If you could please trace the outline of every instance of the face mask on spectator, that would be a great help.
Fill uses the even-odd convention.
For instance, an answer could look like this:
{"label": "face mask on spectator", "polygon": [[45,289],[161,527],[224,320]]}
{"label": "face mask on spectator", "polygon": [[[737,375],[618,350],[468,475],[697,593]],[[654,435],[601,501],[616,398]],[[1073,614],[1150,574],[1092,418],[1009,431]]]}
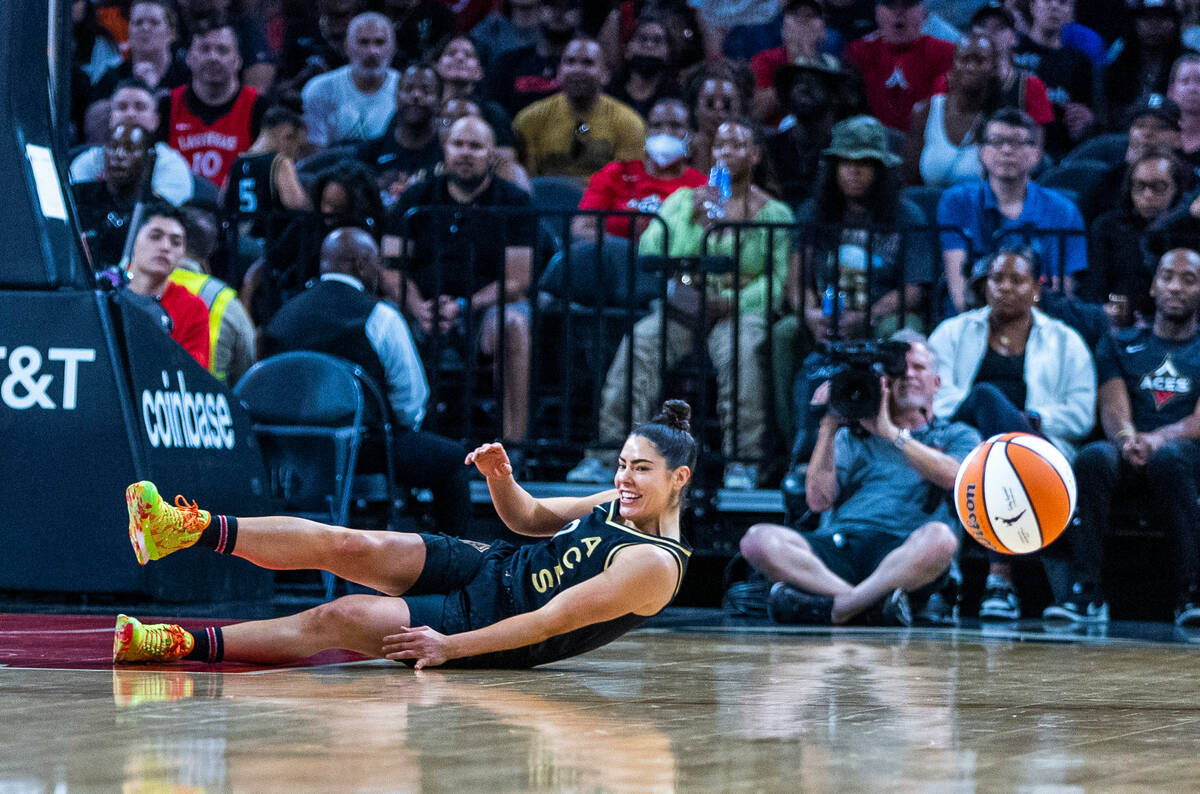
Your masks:
{"label": "face mask on spectator", "polygon": [[648,137],[645,144],[647,155],[660,167],[667,167],[687,155],[687,139],[674,137],[668,134],[662,133]]}

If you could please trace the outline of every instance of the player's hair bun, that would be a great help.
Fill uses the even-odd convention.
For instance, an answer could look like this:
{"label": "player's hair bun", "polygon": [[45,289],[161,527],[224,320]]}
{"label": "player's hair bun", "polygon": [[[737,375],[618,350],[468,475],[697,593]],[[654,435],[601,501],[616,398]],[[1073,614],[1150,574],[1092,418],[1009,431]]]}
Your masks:
{"label": "player's hair bun", "polygon": [[672,399],[664,402],[658,414],[651,421],[687,433],[691,432],[690,418],[691,414],[690,404],[682,400]]}

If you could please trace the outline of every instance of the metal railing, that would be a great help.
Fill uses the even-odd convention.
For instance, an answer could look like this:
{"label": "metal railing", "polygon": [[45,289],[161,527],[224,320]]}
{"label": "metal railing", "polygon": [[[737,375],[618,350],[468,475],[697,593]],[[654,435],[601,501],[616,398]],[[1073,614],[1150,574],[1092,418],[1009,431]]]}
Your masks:
{"label": "metal railing", "polygon": [[[716,222],[704,234],[700,249],[689,256],[641,256],[636,240],[603,234],[604,222],[613,216],[662,227],[662,253],[672,253],[670,230],[661,217],[642,213],[538,209],[530,207],[423,206],[410,209],[390,232],[414,242],[386,265],[422,279],[427,291],[441,295],[448,284],[481,286],[487,281],[498,281],[495,354],[490,362],[477,355],[482,312],[468,312],[456,329],[439,330],[442,308],[435,300],[433,325],[421,344],[432,395],[427,427],[470,443],[501,437],[499,417],[509,390],[504,371],[508,312],[527,309],[531,338],[526,438],[513,445],[546,467],[546,478],[560,476],[586,447],[597,446],[601,389],[621,339],[630,336],[638,319],[660,309],[658,369],[665,373],[678,364],[667,353],[668,300],[672,284],[686,280],[706,295],[712,280],[721,280],[727,289],[733,364],[721,377],[730,379],[733,405],[748,375],[741,368],[743,292],[752,282],[743,256],[748,242],[758,237],[753,275],[761,280],[765,362],[775,361],[775,326],[788,318],[806,335],[825,286],[836,285],[824,336],[804,342],[838,341],[852,336],[842,323],[849,306],[842,302],[847,238],[858,247],[865,328],[876,326],[874,305],[881,294],[897,289],[895,316],[898,326],[918,317],[928,333],[938,316],[938,291],[943,269],[937,236],[957,232],[968,249],[967,267],[981,257],[960,229],[936,226],[848,228],[815,224]],[[700,431],[705,459],[715,466],[735,459],[745,427],[737,409],[728,416],[722,444],[702,436],[719,413],[707,394],[712,367],[683,373],[700,387],[693,397],[694,426]],[[779,439],[777,401],[768,398],[776,375],[769,364],[763,368],[765,412],[768,443],[745,461],[771,465],[790,445],[790,438]],[[1082,231],[1026,228],[1002,230],[1006,236],[1055,246],[1065,264],[1073,241]],[[529,247],[531,256],[528,294],[509,295],[505,247]],[[712,303],[702,301],[693,340],[694,361],[703,359]],[[634,349],[628,345],[623,392],[628,397],[635,388]],[[904,286],[924,267],[921,300],[913,302]],[[592,221],[591,231],[582,236],[571,232],[580,217]],[[633,400],[625,399],[624,428],[634,425]],[[403,291],[395,297],[403,309],[408,299]]]}

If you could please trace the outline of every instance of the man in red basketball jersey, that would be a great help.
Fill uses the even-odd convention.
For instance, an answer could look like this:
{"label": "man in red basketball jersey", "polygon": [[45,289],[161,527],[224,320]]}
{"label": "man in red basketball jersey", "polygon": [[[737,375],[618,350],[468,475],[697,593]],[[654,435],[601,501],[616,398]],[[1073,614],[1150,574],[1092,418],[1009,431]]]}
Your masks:
{"label": "man in red basketball jersey", "polygon": [[[868,621],[891,625],[911,624],[907,593],[940,582],[958,550],[958,532],[946,496],[953,486],[960,463],[981,440],[976,430],[964,424],[936,419],[932,403],[941,383],[934,354],[923,337],[911,331],[899,331],[892,339],[908,343],[904,376],[883,379],[880,408],[874,417],[849,422],[830,407],[825,411],[806,474],[805,495],[810,510],[822,514],[820,529],[804,534],[783,525],[763,524],[751,526],[740,543],[745,559],[774,583],[767,604],[769,617],[780,623],[843,624],[865,615]],[[813,405],[839,404],[828,381],[814,392]]]}
{"label": "man in red basketball jersey", "polygon": [[951,43],[923,34],[921,29],[926,17],[925,3],[921,0],[876,0],[877,31],[850,43],[845,57],[862,75],[869,105],[873,114],[889,128],[908,131],[913,104],[931,96],[935,82],[951,68],[955,48]]}
{"label": "man in red basketball jersey", "polygon": [[1132,506],[1154,526],[1163,530],[1173,545],[1174,584],[1178,592],[1175,623],[1186,630],[1200,628],[1200,465],[1200,322],[1200,254],[1184,248],[1167,251],[1158,262],[1150,292],[1156,306],[1152,327],[1137,326],[1103,338],[1096,352],[1099,418],[1107,439],[1085,445],[1073,463],[1078,489],[1078,520],[1065,534],[1071,558],[1072,589],[1043,612],[1043,620],[1081,625],[1108,623],[1108,609],[1101,579],[1104,539],[1113,523],[1113,505]]}
{"label": "man in red basketball jersey", "polygon": [[183,155],[193,173],[222,187],[236,157],[251,147],[258,134],[264,106],[254,88],[240,85],[239,74],[242,63],[238,50],[237,34],[227,20],[215,18],[202,21],[194,32],[187,55],[187,62],[192,74],[191,84],[174,88],[163,102],[162,117],[168,120],[168,145]]}

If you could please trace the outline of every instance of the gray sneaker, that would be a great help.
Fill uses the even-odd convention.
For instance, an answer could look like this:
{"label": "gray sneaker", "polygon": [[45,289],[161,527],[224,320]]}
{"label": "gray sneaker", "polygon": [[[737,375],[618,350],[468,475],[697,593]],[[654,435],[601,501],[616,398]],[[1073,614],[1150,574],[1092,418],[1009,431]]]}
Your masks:
{"label": "gray sneaker", "polygon": [[601,484],[613,482],[614,472],[605,462],[596,458],[586,457],[565,475],[565,481],[573,483]]}

